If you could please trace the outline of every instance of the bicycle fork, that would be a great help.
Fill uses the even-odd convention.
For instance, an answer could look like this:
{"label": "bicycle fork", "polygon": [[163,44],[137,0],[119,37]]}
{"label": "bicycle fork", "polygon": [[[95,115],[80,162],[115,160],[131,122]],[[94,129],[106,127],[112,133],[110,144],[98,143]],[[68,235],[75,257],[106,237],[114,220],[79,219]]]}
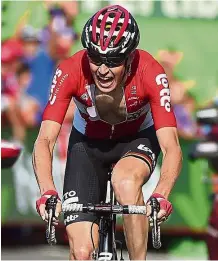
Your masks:
{"label": "bicycle fork", "polygon": [[[99,229],[99,247],[98,252],[96,258],[98,260],[117,260],[116,248],[115,237],[114,228],[112,218],[111,216],[105,217],[105,216],[100,218]],[[112,243],[113,241],[113,245]]]}

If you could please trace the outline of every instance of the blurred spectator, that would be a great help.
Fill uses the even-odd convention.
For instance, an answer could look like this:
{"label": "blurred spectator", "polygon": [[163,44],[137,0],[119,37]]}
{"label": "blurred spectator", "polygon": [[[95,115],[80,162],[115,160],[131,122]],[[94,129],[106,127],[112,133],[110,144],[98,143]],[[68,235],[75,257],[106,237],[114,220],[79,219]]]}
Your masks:
{"label": "blurred spectator", "polygon": [[195,139],[198,134],[198,128],[196,123],[193,117],[193,113],[195,108],[195,101],[192,96],[188,94],[187,90],[187,86],[189,87],[194,85],[194,81],[183,82],[176,77],[175,72],[175,67],[181,60],[183,56],[183,52],[178,52],[174,50],[162,50],[158,52],[158,59],[160,63],[164,68],[168,78],[171,94],[171,102],[174,109],[175,115],[177,120],[178,132],[180,137],[187,140],[188,139],[190,140]]}
{"label": "blurred spectator", "polygon": [[37,102],[30,96],[27,93],[28,88],[29,88],[32,77],[29,65],[25,63],[22,63],[18,69],[16,73],[17,79],[19,85],[20,91],[19,102],[21,113],[22,119],[26,127],[33,126],[35,125],[35,114],[36,116],[38,109],[39,111],[39,106]]}
{"label": "blurred spectator", "polygon": [[27,91],[28,96],[31,97],[31,103],[29,104],[32,108],[31,111],[35,111],[35,108],[39,108],[35,114],[34,121],[30,121],[30,125],[35,125],[41,121],[42,113],[45,107],[49,97],[50,88],[53,76],[55,69],[60,61],[70,56],[71,48],[73,44],[73,40],[71,36],[71,32],[66,29],[68,28],[63,28],[63,30],[58,31],[50,30],[50,37],[47,43],[44,47],[39,49],[39,50],[30,62],[30,66],[32,75],[32,79],[29,87]]}
{"label": "blurred spectator", "polygon": [[198,127],[194,118],[193,119],[192,111],[193,113],[192,106],[192,102],[191,98],[186,92],[185,86],[180,82],[175,81],[170,84],[171,93],[171,99],[175,114],[177,120],[178,132],[180,137],[187,140],[191,139],[196,139],[198,135]]}
{"label": "blurred spectator", "polygon": [[40,39],[40,35],[38,30],[29,25],[27,25],[21,30],[19,38],[22,45],[23,51],[23,59],[22,59],[25,63],[29,63],[31,66],[31,61],[34,59],[37,54],[39,50]]}
{"label": "blurred spectator", "polygon": [[15,73],[19,65],[20,61],[20,59],[23,55],[23,51],[22,44],[18,41],[15,39],[9,39],[2,43],[1,61],[3,65],[2,70],[4,71],[2,72],[4,76],[9,73]]}
{"label": "blurred spectator", "polygon": [[19,87],[21,94],[25,92],[23,91],[26,91],[30,83],[31,79],[31,74],[29,65],[26,63],[21,63],[16,72],[17,81],[19,85]]}
{"label": "blurred spectator", "polygon": [[[72,42],[78,38],[77,35],[72,26],[72,22],[76,15],[77,15],[77,11],[72,13],[73,12],[69,13],[70,9],[66,8],[68,6],[62,7],[63,3],[61,2],[57,5],[54,4],[54,2],[46,2],[48,3],[49,21],[48,25],[42,29],[41,33],[42,45],[45,46],[48,42],[51,37],[52,32],[61,33],[65,32],[68,36],[72,38]],[[70,4],[69,2],[68,5]]]}
{"label": "blurred spectator", "polygon": [[5,122],[9,123],[12,128],[12,132],[14,141],[21,143],[23,142],[25,135],[25,128],[21,119],[21,117],[18,98],[19,94],[19,86],[16,77],[15,73],[19,65],[19,59],[22,54],[21,48],[17,43],[10,40],[2,44],[2,52],[1,63],[2,67],[1,74],[1,82],[2,86],[1,91],[1,114],[3,121],[3,125]]}
{"label": "blurred spectator", "polygon": [[66,21],[68,26],[72,26],[75,18],[78,14],[78,2],[74,0],[75,1],[56,1],[44,0],[44,3],[47,9],[50,10],[50,16],[53,10],[58,7],[62,9],[63,10],[67,20]]}

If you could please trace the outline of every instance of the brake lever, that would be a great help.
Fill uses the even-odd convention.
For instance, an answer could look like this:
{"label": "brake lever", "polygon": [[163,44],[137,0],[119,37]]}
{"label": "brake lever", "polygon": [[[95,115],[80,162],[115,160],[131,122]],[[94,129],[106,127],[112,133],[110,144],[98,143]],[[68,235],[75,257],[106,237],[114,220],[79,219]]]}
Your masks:
{"label": "brake lever", "polygon": [[160,232],[160,225],[158,225],[158,221],[157,217],[158,213],[160,210],[160,205],[158,201],[155,197],[152,197],[150,200],[151,208],[152,214],[151,212],[152,228],[152,239],[154,248],[159,249],[161,247]]}
{"label": "brake lever", "polygon": [[48,222],[46,232],[46,238],[49,245],[53,245],[57,243],[55,236],[55,227],[56,226],[52,225],[53,217],[55,217],[55,212],[58,199],[58,196],[54,195],[53,194],[46,202],[46,206],[45,208],[48,214]]}

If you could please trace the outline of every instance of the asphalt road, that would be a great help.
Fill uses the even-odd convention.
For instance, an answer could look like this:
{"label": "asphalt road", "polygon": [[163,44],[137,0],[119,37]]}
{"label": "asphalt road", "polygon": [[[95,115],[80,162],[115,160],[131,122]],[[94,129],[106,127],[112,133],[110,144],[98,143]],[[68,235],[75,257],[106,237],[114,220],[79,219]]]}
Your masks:
{"label": "asphalt road", "polygon": [[[5,248],[5,247],[1,249],[1,260],[69,260],[68,257],[68,247],[64,246],[50,246],[43,245],[39,246],[35,246],[33,247],[31,246],[15,248],[9,247],[11,248]],[[148,253],[147,259],[152,260],[172,260],[172,256],[170,259],[167,254],[157,253]],[[128,255],[126,251],[124,251],[124,255],[123,255],[125,260],[129,260]]]}

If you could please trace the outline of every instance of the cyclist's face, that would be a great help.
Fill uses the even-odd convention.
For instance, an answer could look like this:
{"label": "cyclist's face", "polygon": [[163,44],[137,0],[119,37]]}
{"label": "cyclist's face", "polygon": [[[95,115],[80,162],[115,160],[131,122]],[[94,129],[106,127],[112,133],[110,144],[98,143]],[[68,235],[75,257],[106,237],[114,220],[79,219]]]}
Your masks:
{"label": "cyclist's face", "polygon": [[89,59],[90,68],[96,85],[100,91],[107,93],[111,92],[121,84],[125,70],[125,62],[122,64],[116,67],[108,67],[104,64],[98,65],[95,64]]}

